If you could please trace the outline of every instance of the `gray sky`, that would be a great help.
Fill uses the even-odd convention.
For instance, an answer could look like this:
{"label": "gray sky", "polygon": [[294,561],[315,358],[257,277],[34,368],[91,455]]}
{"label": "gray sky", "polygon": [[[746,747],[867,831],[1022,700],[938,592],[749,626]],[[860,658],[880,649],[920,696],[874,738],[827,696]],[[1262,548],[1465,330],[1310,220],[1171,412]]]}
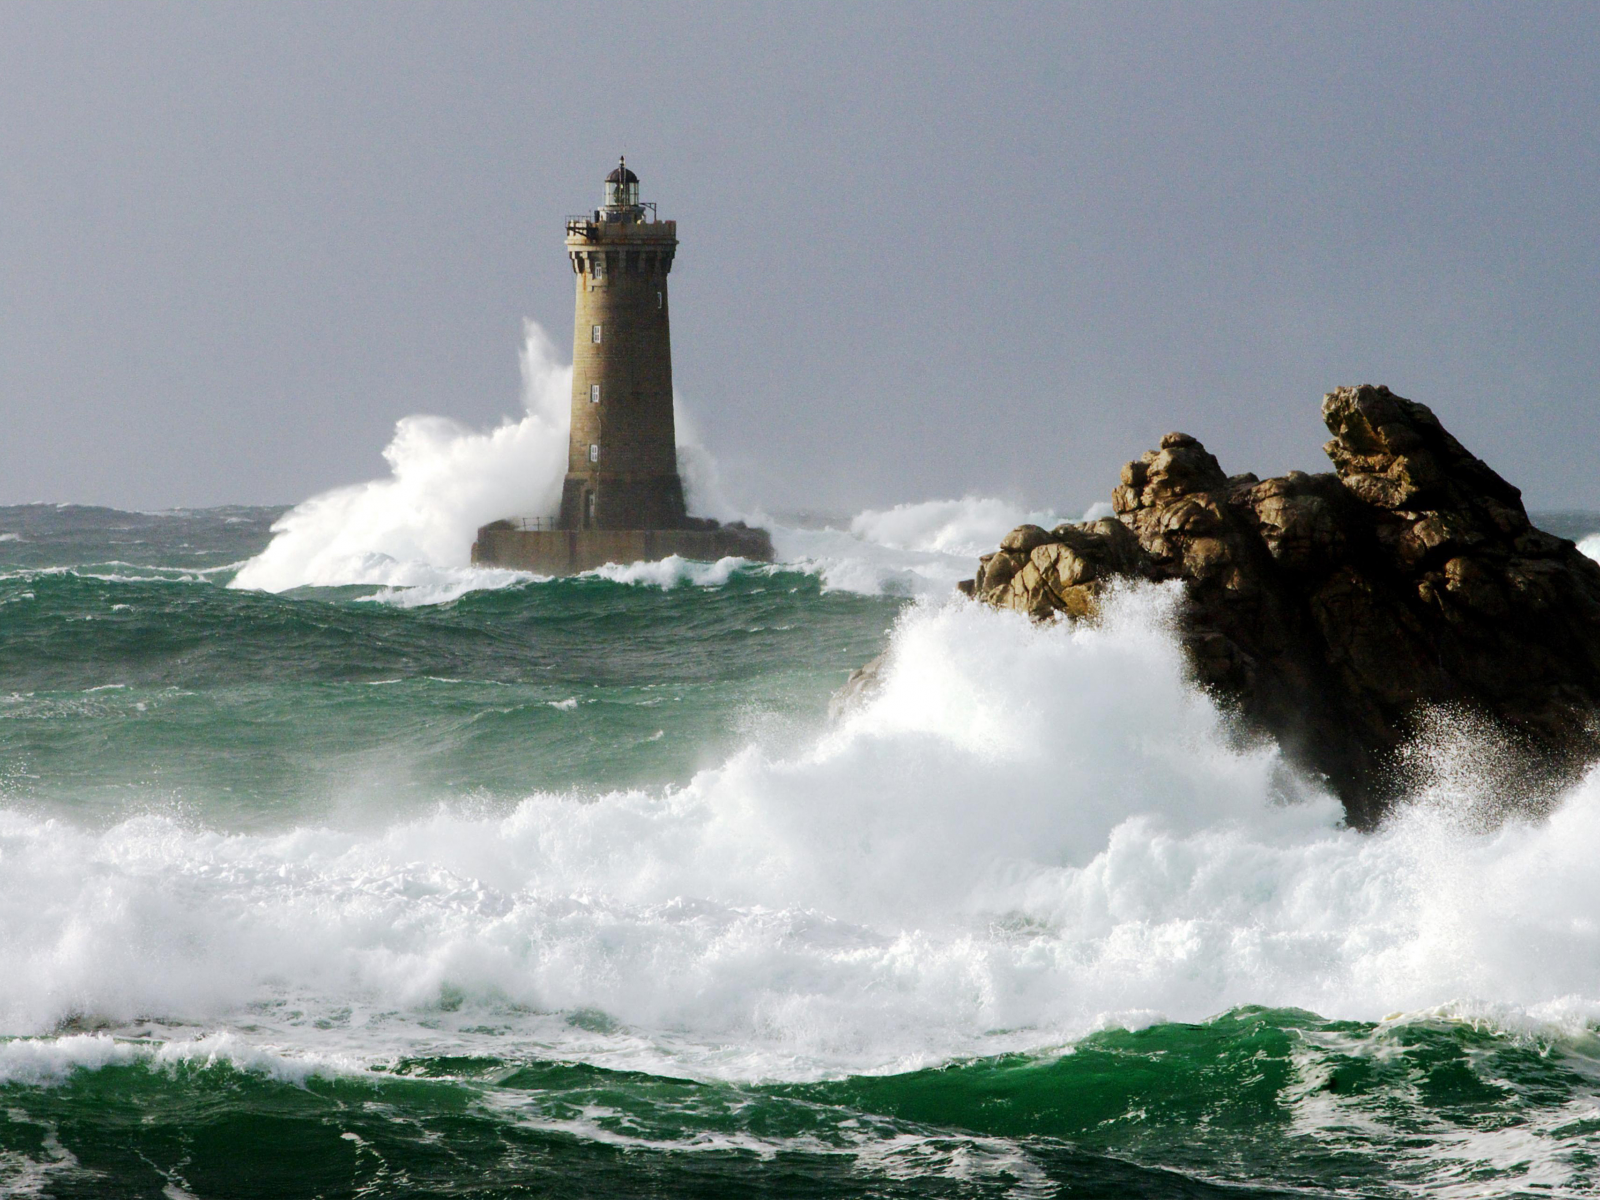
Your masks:
{"label": "gray sky", "polygon": [[1426,404],[1539,507],[1600,507],[1597,186],[1600,181],[1600,5],[970,5],[383,4],[37,5],[8,0],[0,25],[0,501],[67,500],[137,507],[283,501],[384,473],[379,454],[397,417],[427,411],[483,426],[519,409],[518,352],[524,315],[570,346],[573,284],[562,245],[562,217],[598,203],[601,178],[623,151],[683,240],[674,276],[674,375],[738,499],[840,510],[978,491],[1069,509],[1109,495],[1119,465],[1177,427],[1201,437],[1231,470],[1325,469],[1317,401],[1334,384],[1377,381]]}

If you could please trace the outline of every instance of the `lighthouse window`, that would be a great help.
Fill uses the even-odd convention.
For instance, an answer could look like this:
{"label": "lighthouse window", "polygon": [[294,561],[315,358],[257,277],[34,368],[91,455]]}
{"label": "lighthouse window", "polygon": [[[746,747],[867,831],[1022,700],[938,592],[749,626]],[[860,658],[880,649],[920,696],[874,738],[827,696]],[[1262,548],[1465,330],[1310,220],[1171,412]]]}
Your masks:
{"label": "lighthouse window", "polygon": [[604,262],[603,258],[599,256],[595,256],[593,260],[592,272],[592,276],[597,279],[603,277],[604,273]]}
{"label": "lighthouse window", "polygon": [[598,404],[600,401],[600,385],[597,383],[592,383],[589,388],[589,399],[591,404]]}
{"label": "lighthouse window", "polygon": [[600,344],[602,341],[602,327],[599,323],[591,326],[591,340],[593,344]]}
{"label": "lighthouse window", "polygon": [[658,290],[657,297],[657,306],[659,310],[663,307],[663,293]]}
{"label": "lighthouse window", "polygon": [[590,463],[598,463],[600,451],[599,444],[590,444],[588,450],[588,455]]}

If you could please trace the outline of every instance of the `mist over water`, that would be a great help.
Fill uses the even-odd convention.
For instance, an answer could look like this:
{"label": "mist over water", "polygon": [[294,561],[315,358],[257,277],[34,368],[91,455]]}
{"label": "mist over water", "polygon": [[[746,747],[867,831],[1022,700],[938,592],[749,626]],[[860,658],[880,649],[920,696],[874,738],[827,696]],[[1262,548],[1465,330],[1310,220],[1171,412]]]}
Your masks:
{"label": "mist over water", "polygon": [[[408,1178],[417,1194],[444,1194],[463,1178],[605,1180],[614,1195],[641,1189],[640,1154],[674,1194],[741,1190],[787,1161],[822,1194],[1024,1194],[1076,1179],[1092,1194],[1207,1194],[1205,1180],[1380,1195],[1493,1186],[1587,1195],[1600,1143],[1599,775],[1583,778],[1540,820],[1505,815],[1491,733],[1441,717],[1414,750],[1414,794],[1375,835],[1346,830],[1337,804],[1186,682],[1168,587],[1128,588],[1097,625],[1038,624],[956,599],[950,588],[1014,524],[1063,519],[984,497],[929,501],[820,522],[743,513],[716,495],[715,464],[702,449],[685,456],[696,509],[766,520],[782,561],[631,564],[559,581],[469,567],[465,552],[479,523],[553,507],[564,459],[568,373],[533,326],[524,353],[527,416],[484,434],[417,417],[396,429],[388,477],[277,510],[142,514],[38,506],[0,511],[0,1080],[12,1116],[0,1135],[0,1187],[54,1194],[236,1194],[240,1175],[204,1138],[220,1119],[254,1130],[264,1180],[286,1153],[334,1195]],[[882,689],[834,721],[825,710],[847,671],[887,649]],[[1546,524],[1595,548],[1600,518],[1568,513]],[[461,1157],[452,1167],[428,1157],[440,1138]],[[119,1125],[116,1104],[151,1118]]]}

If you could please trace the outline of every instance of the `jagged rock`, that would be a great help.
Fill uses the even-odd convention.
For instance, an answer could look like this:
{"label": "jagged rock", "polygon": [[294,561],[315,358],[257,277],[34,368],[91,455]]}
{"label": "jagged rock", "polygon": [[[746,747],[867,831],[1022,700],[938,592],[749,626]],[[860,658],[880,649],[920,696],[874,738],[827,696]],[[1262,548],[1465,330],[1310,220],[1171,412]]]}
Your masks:
{"label": "jagged rock", "polygon": [[1005,536],[1001,550],[981,558],[978,577],[961,585],[968,595],[979,595],[990,603],[1044,618],[1058,612],[1077,618],[1094,615],[1097,596],[1113,578],[1156,578],[1151,562],[1128,527],[1109,517],[1083,525],[1063,524],[1048,532],[1037,526],[1022,526]]}
{"label": "jagged rock", "polygon": [[1527,779],[1555,784],[1600,754],[1600,565],[1530,523],[1517,490],[1464,448],[1425,406],[1366,385],[1333,391],[1322,402],[1336,474],[1228,475],[1197,439],[1177,432],[1123,469],[1112,499],[1116,518],[1046,531],[1034,525],[1014,530],[961,589],[979,600],[1039,617],[1093,617],[1100,592],[1118,579],[1182,580],[1186,593],[1181,632],[1195,677],[1236,710],[1243,727],[1274,735],[1290,760],[1326,778],[1343,799],[1352,824],[1375,824],[1397,790],[1396,753],[1426,714],[1448,707],[1490,718],[1527,759]]}

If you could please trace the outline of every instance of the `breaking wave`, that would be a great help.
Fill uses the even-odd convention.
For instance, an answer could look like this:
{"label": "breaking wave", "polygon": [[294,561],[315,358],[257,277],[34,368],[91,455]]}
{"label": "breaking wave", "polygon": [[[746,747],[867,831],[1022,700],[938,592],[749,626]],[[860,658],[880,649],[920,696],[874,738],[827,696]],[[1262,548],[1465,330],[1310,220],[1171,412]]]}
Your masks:
{"label": "breaking wave", "polygon": [[1448,743],[1412,804],[1374,836],[1344,829],[1336,802],[1294,779],[1271,747],[1236,745],[1211,700],[1188,685],[1170,626],[1171,592],[1148,586],[1119,595],[1100,627],[1044,626],[968,603],[912,604],[894,629],[882,692],[794,750],[756,741],[677,788],[531,795],[509,810],[443,804],[429,816],[384,824],[227,834],[148,814],[95,830],[12,810],[0,812],[0,1022],[7,1031],[45,1033],[65,1021],[116,1026],[154,1015],[252,1030],[250,1042],[366,1061],[445,1044],[464,1054],[527,1038],[564,1057],[667,1074],[786,1079],[913,1068],[964,1056],[1060,1046],[1098,1027],[1196,1020],[1247,1002],[1373,1021],[1398,1010],[1447,1012],[1516,1027],[1580,1028],[1600,1015],[1600,888],[1591,861],[1600,833],[1600,777],[1586,777],[1545,821],[1483,827],[1471,772],[1452,770]]}
{"label": "breaking wave", "polygon": [[[885,510],[866,510],[846,522],[806,528],[776,524],[772,531],[779,559],[814,570],[829,588],[872,595],[936,596],[948,593],[958,580],[972,576],[979,556],[995,549],[1004,534],[1024,522],[1050,527],[1064,519],[1050,511],[1033,511],[1013,502],[969,495],[960,499],[904,503]],[[1096,504],[1087,517],[1098,517],[1107,506]]]}
{"label": "breaking wave", "polygon": [[[444,603],[470,591],[508,586],[531,578],[526,572],[473,567],[469,551],[478,527],[504,516],[550,514],[558,508],[567,452],[571,375],[544,329],[529,320],[521,357],[525,414],[488,432],[471,430],[445,418],[415,415],[401,420],[384,454],[391,471],[389,477],[324,493],[299,504],[275,523],[271,544],[239,569],[230,587],[278,592],[305,587],[374,587],[373,599],[408,606]],[[1005,532],[1026,521],[1051,526],[1062,518],[997,499],[971,496],[864,511],[851,519],[812,528],[738,508],[723,493],[715,459],[703,445],[691,415],[675,400],[680,470],[693,513],[724,520],[745,519],[770,527],[780,560],[814,570],[833,588],[872,594],[919,595],[947,591]],[[685,569],[610,566],[599,573],[624,582],[669,584],[685,577]]]}
{"label": "breaking wave", "polygon": [[275,523],[272,543],[239,571],[230,586],[271,591],[307,586],[371,585],[464,590],[477,577],[468,560],[477,527],[506,515],[548,513],[558,506],[566,456],[571,367],[560,362],[550,338],[538,325],[527,321],[521,359],[525,415],[487,432],[473,431],[443,417],[415,416],[401,420],[384,454],[392,472],[388,478],[330,491],[300,504]]}
{"label": "breaking wave", "polygon": [[[520,357],[525,414],[485,433],[435,415],[402,418],[383,454],[391,470],[387,478],[333,490],[304,501],[275,523],[272,543],[240,569],[229,586],[276,592],[303,587],[374,586],[389,589],[377,598],[410,604],[439,603],[475,589],[498,587],[530,578],[527,573],[477,568],[470,565],[470,548],[479,526],[510,515],[549,515],[558,509],[568,450],[572,367],[562,362],[547,332],[529,320]],[[675,403],[680,446],[679,467],[696,512],[719,517],[735,515],[723,496],[715,462],[701,446],[691,418]]]}

